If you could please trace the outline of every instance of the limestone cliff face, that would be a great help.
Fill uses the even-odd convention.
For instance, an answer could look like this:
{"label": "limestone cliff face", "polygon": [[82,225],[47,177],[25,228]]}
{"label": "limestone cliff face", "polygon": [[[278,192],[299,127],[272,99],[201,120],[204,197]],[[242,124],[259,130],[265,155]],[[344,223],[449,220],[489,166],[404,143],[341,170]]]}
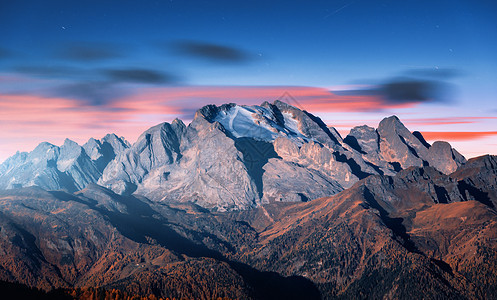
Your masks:
{"label": "limestone cliff face", "polygon": [[187,128],[185,136],[185,144],[181,145],[182,157],[179,161],[166,170],[161,169],[152,174],[143,181],[137,192],[144,194],[154,200],[170,202],[193,202],[208,208],[222,210],[242,209],[257,206],[260,202],[256,184],[249,174],[249,167],[244,164],[243,155],[236,147],[234,140],[227,136],[223,126],[216,122],[212,123],[203,118],[196,118]]}
{"label": "limestone cliff face", "polygon": [[121,194],[129,194],[134,192],[138,186],[151,171],[161,170],[176,162],[181,156],[179,148],[180,144],[185,128],[184,122],[176,120],[171,123],[163,123],[155,126],[142,133],[136,142],[129,148],[117,155],[105,168],[101,177],[98,182],[108,187]]}
{"label": "limestone cliff face", "polygon": [[[330,147],[337,144],[324,123],[313,120],[308,114],[281,102],[249,107],[229,104],[218,107],[210,105],[199,110],[191,124],[183,129],[177,137],[178,144],[174,144],[174,158],[164,153],[162,162],[145,168],[142,163],[130,163],[140,150],[134,145],[107,167],[99,183],[119,193],[134,192],[145,195],[156,201],[175,202],[194,202],[204,207],[216,210],[236,210],[249,208],[273,201],[307,201],[320,197],[337,193],[343,189],[342,185],[330,176],[331,172],[320,170],[319,163],[333,164],[329,160],[334,159]],[[291,157],[286,158],[279,156],[275,148],[275,140],[286,140],[309,156],[309,162],[303,165]],[[154,154],[171,147],[159,143],[152,147]],[[339,169],[336,178],[346,177]],[[320,150],[324,149],[321,154],[309,154]],[[338,163],[347,169],[349,165]],[[143,135],[136,144],[142,143]],[[316,150],[311,147],[315,144]]]}
{"label": "limestone cliff face", "polygon": [[93,139],[95,138],[91,138],[82,146],[87,154],[95,164],[99,171],[102,172],[110,161],[112,161],[117,155],[125,150],[131,146],[124,138],[120,138],[113,134],[108,134],[100,140]]}
{"label": "limestone cliff face", "polygon": [[350,133],[344,140],[352,147],[362,153],[362,157],[367,161],[379,167],[383,173],[388,175],[411,166],[416,166],[420,167],[429,165],[446,174],[453,172],[467,160],[447,143],[438,141],[431,145],[427,143],[419,132],[411,133],[400,121],[396,116],[391,116],[381,121],[377,129],[366,126],[359,126],[352,129]]}
{"label": "limestone cliff face", "polygon": [[118,153],[129,146],[124,140],[112,135],[108,135],[101,140],[90,139],[83,147],[71,140],[66,139],[63,145],[59,147],[45,142],[40,144],[31,152],[18,153],[5,161],[0,167],[0,189],[7,189],[31,186],[37,186],[49,190],[57,190],[61,189],[72,192],[80,190],[87,186],[90,183],[94,183],[101,177],[104,166],[115,157],[115,153]]}

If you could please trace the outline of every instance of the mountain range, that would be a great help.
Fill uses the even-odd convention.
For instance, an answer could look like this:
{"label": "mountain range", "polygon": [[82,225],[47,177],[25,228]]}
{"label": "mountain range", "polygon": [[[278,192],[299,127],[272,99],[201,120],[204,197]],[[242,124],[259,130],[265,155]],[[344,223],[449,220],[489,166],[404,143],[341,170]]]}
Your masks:
{"label": "mountain range", "polygon": [[376,129],[364,125],[353,128],[345,138],[314,115],[280,101],[257,106],[209,105],[199,109],[188,127],[179,119],[147,129],[133,145],[112,133],[99,140],[91,139],[82,146],[68,139],[60,147],[43,142],[30,153],[17,153],[0,165],[0,280],[18,283],[48,291],[60,287],[70,295],[77,288],[100,288],[144,296],[208,299],[223,297],[242,299],[297,298],[313,299],[364,298],[404,299],[409,298],[485,299],[497,297],[497,157],[489,155],[467,160],[446,142],[427,143],[419,132],[410,132],[395,115],[382,120]]}
{"label": "mountain range", "polygon": [[7,189],[18,187],[37,186],[49,190],[79,191],[92,182],[106,187],[121,195],[139,194],[159,202],[193,202],[205,208],[224,211],[246,209],[275,201],[306,201],[335,194],[351,186],[359,180],[371,175],[393,175],[403,169],[413,166],[431,166],[444,173],[451,173],[466,160],[446,142],[427,143],[420,133],[412,133],[394,116],[384,119],[376,129],[366,126],[355,127],[344,140],[335,129],[327,126],[317,117],[280,101],[271,104],[266,102],[259,106],[243,106],[228,104],[220,106],[209,105],[198,110],[192,122],[187,126],[180,120],[160,124],[145,131],[133,145],[113,134],[108,135],[100,140],[91,139],[81,147],[67,138],[61,148],[44,142],[30,153],[17,153],[0,166],[0,188]]}

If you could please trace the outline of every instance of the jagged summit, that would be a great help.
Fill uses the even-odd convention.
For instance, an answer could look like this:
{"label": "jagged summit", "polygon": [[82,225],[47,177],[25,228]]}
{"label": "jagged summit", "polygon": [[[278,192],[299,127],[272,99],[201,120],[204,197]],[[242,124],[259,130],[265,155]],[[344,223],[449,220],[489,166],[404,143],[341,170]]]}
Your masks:
{"label": "jagged summit", "polygon": [[344,139],[333,127],[329,127],[318,117],[281,101],[248,106],[231,103],[218,106],[208,104],[197,111],[193,121],[187,126],[179,119],[154,126],[144,132],[132,146],[112,133],[99,140],[91,139],[82,147],[67,139],[61,148],[44,142],[30,153],[19,153],[10,158],[0,166],[0,189],[36,185],[48,189],[80,190],[90,183],[97,183],[120,194],[142,194],[156,201],[175,202],[193,202],[206,208],[224,210],[243,209],[274,201],[306,201],[335,194],[372,174],[391,175],[412,166],[431,166],[443,173],[450,174],[466,160],[446,142],[439,142],[429,145],[419,133],[411,133],[395,115],[381,121],[377,129],[366,126],[354,127]]}
{"label": "jagged summit", "polygon": [[62,146],[59,147],[47,142],[41,142],[32,152],[19,152],[5,161],[0,167],[0,189],[6,189],[17,188],[27,186],[37,186],[49,190],[64,190],[72,192],[82,189],[91,183],[97,182],[104,168],[119,152],[128,147],[129,143],[123,139],[112,134],[106,136],[100,140],[91,138],[85,145],[81,146],[67,137]]}
{"label": "jagged summit", "polygon": [[135,191],[138,185],[151,171],[171,164],[177,161],[181,156],[179,147],[184,134],[186,126],[180,119],[171,123],[162,123],[152,127],[141,134],[137,141],[130,147],[121,152],[118,156],[107,165],[99,182],[119,193],[131,193]]}

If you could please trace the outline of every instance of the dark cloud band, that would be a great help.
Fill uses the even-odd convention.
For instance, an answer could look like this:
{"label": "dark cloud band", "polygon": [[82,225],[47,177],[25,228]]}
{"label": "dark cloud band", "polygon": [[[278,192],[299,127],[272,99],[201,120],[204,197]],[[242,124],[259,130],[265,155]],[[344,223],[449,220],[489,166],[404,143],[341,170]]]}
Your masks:
{"label": "dark cloud band", "polygon": [[50,89],[47,93],[54,96],[70,98],[82,101],[87,105],[100,106],[107,104],[108,102],[126,95],[128,91],[122,88],[117,88],[114,84],[107,82],[78,82],[58,86]]}
{"label": "dark cloud band", "polygon": [[177,41],[172,44],[172,49],[176,52],[183,55],[200,58],[206,60],[217,62],[233,62],[237,63],[244,62],[248,61],[250,58],[248,54],[243,50],[228,46],[211,43],[202,42],[198,41]]}
{"label": "dark cloud band", "polygon": [[432,78],[441,79],[445,80],[463,76],[466,74],[462,71],[457,69],[449,68],[443,68],[435,67],[433,68],[414,68],[405,72],[406,76],[413,76],[425,78]]}
{"label": "dark cloud band", "polygon": [[131,68],[129,69],[111,69],[103,70],[102,72],[109,80],[121,82],[147,83],[151,84],[168,83],[172,83],[176,81],[176,77],[172,75],[157,71],[153,70],[145,69],[137,69]]}
{"label": "dark cloud band", "polygon": [[372,96],[381,97],[385,103],[394,105],[399,104],[434,102],[449,102],[454,91],[453,85],[441,79],[450,74],[456,74],[451,71],[447,71],[442,74],[434,75],[429,72],[425,74],[425,72],[418,72],[419,76],[397,77],[386,80],[378,84],[375,84],[363,89],[338,91],[332,91],[335,95],[350,96]]}
{"label": "dark cloud band", "polygon": [[67,44],[62,47],[55,52],[55,56],[58,58],[77,61],[86,62],[106,60],[111,59],[118,58],[124,56],[123,52],[120,47],[115,46],[117,45],[111,44],[89,43],[77,42],[79,43],[73,43]]}

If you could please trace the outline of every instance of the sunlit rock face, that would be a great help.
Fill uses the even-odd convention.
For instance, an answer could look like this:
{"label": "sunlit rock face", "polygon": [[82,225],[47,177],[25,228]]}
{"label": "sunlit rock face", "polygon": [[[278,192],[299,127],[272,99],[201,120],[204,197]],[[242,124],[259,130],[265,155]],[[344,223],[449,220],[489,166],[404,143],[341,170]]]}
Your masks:
{"label": "sunlit rock face", "polygon": [[95,164],[99,171],[102,172],[110,161],[112,161],[118,154],[122,152],[131,146],[123,137],[119,138],[114,134],[108,134],[100,140],[98,140],[91,138],[82,146],[87,154]]}
{"label": "sunlit rock face", "polygon": [[155,126],[145,131],[131,147],[122,152],[112,161],[107,165],[99,182],[121,194],[128,194],[134,192],[139,184],[148,176],[151,171],[157,172],[161,170],[165,171],[169,166],[177,161],[181,155],[179,147],[185,128],[184,122],[176,120],[171,123],[163,123]]}
{"label": "sunlit rock face", "polygon": [[386,174],[392,173],[388,165],[393,166],[396,171],[407,168],[411,166],[424,166],[429,165],[446,174],[453,172],[459,166],[465,162],[465,158],[461,155],[446,142],[436,142],[432,145],[428,144],[419,132],[411,133],[400,121],[396,116],[391,116],[381,121],[377,130],[367,126],[361,126],[353,128],[345,140],[357,150],[363,153],[363,156],[367,161],[376,165]]}
{"label": "sunlit rock face", "polygon": [[364,125],[353,128],[344,140],[333,127],[329,127],[319,118],[307,112],[280,101],[251,106],[225,104],[220,106],[208,105],[198,110],[192,122],[187,126],[180,120],[157,125],[144,132],[133,145],[114,135],[108,135],[100,140],[91,139],[82,147],[68,140],[61,148],[43,142],[32,153],[17,153],[0,166],[0,189],[35,185],[48,189],[80,190],[90,183],[97,183],[110,189],[119,194],[142,194],[155,201],[172,202],[193,202],[203,207],[215,210],[235,210],[244,209],[275,201],[306,201],[335,194],[372,174],[385,175],[394,175],[401,170],[413,166],[430,166],[446,174],[452,172],[466,160],[446,142],[439,142],[429,145],[419,133],[412,133],[394,116],[385,118],[376,129]]}

